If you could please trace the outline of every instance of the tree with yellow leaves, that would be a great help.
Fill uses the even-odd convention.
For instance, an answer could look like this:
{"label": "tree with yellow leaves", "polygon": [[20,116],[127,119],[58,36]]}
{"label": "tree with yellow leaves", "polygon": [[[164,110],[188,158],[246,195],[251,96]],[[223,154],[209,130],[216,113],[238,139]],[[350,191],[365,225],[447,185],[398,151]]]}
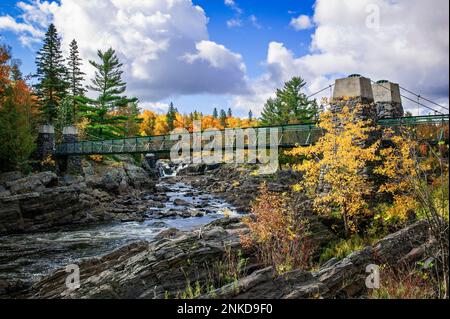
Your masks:
{"label": "tree with yellow leaves", "polygon": [[[322,114],[319,126],[325,133],[316,144],[308,147],[298,147],[286,153],[292,156],[300,156],[305,158],[302,163],[293,165],[294,169],[304,172],[304,179],[293,189],[304,190],[314,196],[314,208],[318,213],[325,214],[337,213],[343,219],[346,235],[357,231],[358,219],[362,216],[369,214],[367,207],[366,198],[372,191],[372,184],[368,176],[364,172],[369,163],[379,159],[376,153],[379,145],[379,141],[369,145],[368,140],[370,134],[376,129],[369,120],[362,120],[357,117],[359,109],[363,106],[359,105],[352,110],[348,106],[344,107],[340,113],[334,114],[329,111]],[[326,185],[328,191],[320,193],[320,185]]]}
{"label": "tree with yellow leaves", "polygon": [[378,191],[381,193],[386,193],[392,196],[393,200],[393,205],[381,216],[386,222],[394,219],[402,221],[406,220],[409,212],[414,210],[419,206],[412,193],[413,187],[413,181],[417,180],[418,176],[417,174],[416,165],[420,165],[421,169],[428,171],[430,168],[427,161],[418,164],[414,158],[413,153],[418,150],[418,143],[411,139],[406,139],[400,135],[394,135],[390,129],[387,129],[384,134],[389,137],[391,142],[391,146],[381,150],[380,155],[383,160],[381,164],[374,169],[374,173],[378,174],[387,178],[386,182],[380,186]]}
{"label": "tree with yellow leaves", "polygon": [[157,117],[156,113],[150,110],[144,110],[140,117],[142,121],[140,125],[140,134],[146,136],[152,136],[153,134],[156,122],[156,117]]}

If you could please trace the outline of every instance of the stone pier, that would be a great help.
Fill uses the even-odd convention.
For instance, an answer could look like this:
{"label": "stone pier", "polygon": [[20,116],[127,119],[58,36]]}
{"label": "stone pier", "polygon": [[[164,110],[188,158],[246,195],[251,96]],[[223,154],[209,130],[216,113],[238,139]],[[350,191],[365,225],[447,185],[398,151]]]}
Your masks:
{"label": "stone pier", "polygon": [[377,115],[376,108],[374,104],[374,98],[372,90],[371,79],[363,77],[359,75],[352,75],[348,77],[336,80],[334,88],[333,95],[330,105],[330,110],[334,113],[339,113],[346,106],[352,110],[359,105],[361,106],[359,117],[363,120],[368,120],[377,121]]}
{"label": "stone pier", "polygon": [[55,131],[53,125],[47,124],[39,127],[37,142],[36,158],[39,162],[36,168],[43,171],[56,171],[56,163],[54,159],[55,147]]}
{"label": "stone pier", "polygon": [[401,98],[400,89],[399,84],[390,82],[386,80],[380,80],[373,84],[372,85],[372,89],[377,112],[377,119],[391,118],[395,118],[402,117],[404,114]]}
{"label": "stone pier", "polygon": [[[60,171],[68,174],[75,175],[82,175],[83,173],[82,165],[81,156],[70,155],[65,157],[60,160]],[[72,126],[67,126],[69,127],[64,127],[63,132],[63,143],[74,143],[78,141],[78,132],[76,127]]]}

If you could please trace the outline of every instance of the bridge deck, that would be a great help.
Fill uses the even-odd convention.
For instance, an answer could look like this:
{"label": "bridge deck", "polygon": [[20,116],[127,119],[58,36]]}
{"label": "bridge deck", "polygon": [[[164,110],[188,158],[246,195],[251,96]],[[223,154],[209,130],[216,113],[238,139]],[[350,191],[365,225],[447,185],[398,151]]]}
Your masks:
{"label": "bridge deck", "polygon": [[[74,143],[63,143],[56,146],[56,156],[76,155],[111,154],[136,153],[168,153],[178,141],[171,140],[170,135],[161,135],[163,136],[134,137],[106,140],[92,141],[94,140],[81,141]],[[418,139],[435,141],[448,140],[449,128],[448,130],[449,115],[441,116],[422,116],[387,119],[379,120],[378,125],[385,127],[393,127],[410,126],[414,127]],[[317,141],[322,135],[322,130],[315,124],[295,124],[269,127],[255,127],[257,137],[262,129],[268,136],[270,128],[278,128],[278,133],[277,138],[280,147],[285,148],[291,147],[295,145],[309,145]],[[193,133],[189,133],[191,139]],[[247,144],[244,148],[248,148]]]}

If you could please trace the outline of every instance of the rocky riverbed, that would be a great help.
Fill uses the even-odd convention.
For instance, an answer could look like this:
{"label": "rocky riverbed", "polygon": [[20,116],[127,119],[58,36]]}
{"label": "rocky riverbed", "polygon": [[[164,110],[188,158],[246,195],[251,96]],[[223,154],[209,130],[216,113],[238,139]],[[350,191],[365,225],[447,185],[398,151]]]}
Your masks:
{"label": "rocky riverbed", "polygon": [[[161,171],[172,177],[156,180],[155,175],[129,163],[118,168],[111,168],[100,174],[90,174],[83,178],[58,177],[50,171],[30,176],[3,177],[0,192],[0,231],[4,233],[0,238],[0,298],[328,298],[360,297],[365,295],[365,267],[372,263],[386,263],[394,265],[419,261],[430,244],[427,223],[419,222],[341,260],[332,259],[313,272],[295,271],[280,276],[271,268],[265,268],[256,262],[253,250],[241,246],[240,236],[248,231],[240,216],[247,212],[261,182],[266,182],[272,191],[285,192],[300,177],[289,171],[281,171],[271,176],[255,176],[249,167],[215,166],[192,166],[179,169],[176,177],[164,163]],[[313,214],[308,200],[300,195],[296,199],[299,214],[309,219],[311,235],[319,247],[336,238],[324,221]],[[69,264],[77,264],[80,270],[81,286],[75,290],[69,290],[65,282],[68,275],[64,267]]]}

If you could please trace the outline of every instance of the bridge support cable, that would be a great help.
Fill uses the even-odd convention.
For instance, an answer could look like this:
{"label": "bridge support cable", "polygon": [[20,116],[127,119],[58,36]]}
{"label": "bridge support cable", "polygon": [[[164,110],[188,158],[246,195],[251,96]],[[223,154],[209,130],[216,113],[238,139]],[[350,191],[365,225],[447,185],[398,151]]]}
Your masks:
{"label": "bridge support cable", "polygon": [[434,105],[439,107],[448,111],[450,109],[437,103],[427,98],[422,96],[419,94],[413,92],[405,88],[400,86],[400,88],[406,92],[407,92],[415,96],[419,97],[423,100]]}
{"label": "bridge support cable", "polygon": [[[420,106],[424,107],[436,113],[440,113],[442,115],[446,115],[446,114],[442,112],[432,108],[420,102],[420,95],[415,95],[419,98],[418,101],[414,101],[414,100],[402,94],[400,94],[401,96],[402,97]],[[392,91],[391,89],[384,86],[380,83],[374,82],[376,81],[371,80],[372,83],[376,84],[392,93]],[[419,115],[420,117],[420,114]]]}

